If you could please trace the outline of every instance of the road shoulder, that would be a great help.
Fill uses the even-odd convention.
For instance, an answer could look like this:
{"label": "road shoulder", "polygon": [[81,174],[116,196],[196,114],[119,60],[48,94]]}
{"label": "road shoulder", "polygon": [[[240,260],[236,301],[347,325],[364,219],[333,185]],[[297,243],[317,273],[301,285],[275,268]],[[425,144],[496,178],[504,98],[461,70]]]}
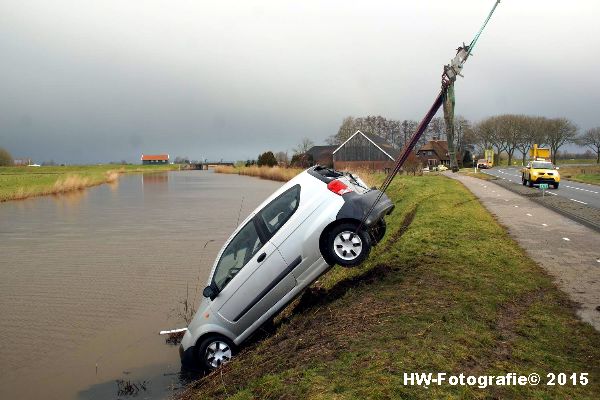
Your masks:
{"label": "road shoulder", "polygon": [[600,261],[600,233],[593,230],[507,189],[489,182],[458,174],[445,174],[463,183],[497,219],[503,225],[507,228],[511,236],[524,248],[528,255],[542,266],[555,280],[558,286],[581,306],[577,313],[582,320],[591,324],[595,329],[600,331]]}

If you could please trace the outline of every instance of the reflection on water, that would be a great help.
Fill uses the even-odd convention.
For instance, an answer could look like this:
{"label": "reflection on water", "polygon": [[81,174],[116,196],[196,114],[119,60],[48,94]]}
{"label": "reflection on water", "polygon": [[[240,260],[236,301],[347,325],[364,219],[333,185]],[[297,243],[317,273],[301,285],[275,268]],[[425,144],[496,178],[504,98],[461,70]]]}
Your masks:
{"label": "reflection on water", "polygon": [[50,196],[54,201],[57,206],[64,209],[74,208],[87,196],[88,192],[87,190],[76,190],[58,194],[54,194]]}
{"label": "reflection on water", "polygon": [[[49,196],[0,204],[0,337],[0,399],[25,398],[72,399],[79,396],[88,399],[116,398],[94,395],[96,386],[126,378],[148,380],[147,366],[158,366],[156,375],[178,373],[180,366],[177,347],[167,345],[157,331],[184,326],[181,320],[169,316],[189,287],[206,280],[213,260],[221,245],[235,227],[241,199],[244,195],[242,218],[278,187],[280,183],[233,175],[215,174],[209,171],[184,171],[165,174],[139,175],[122,175],[116,185],[104,185],[59,196]],[[152,377],[152,394],[142,398],[162,398],[166,392],[162,388],[171,384]]]}
{"label": "reflection on water", "polygon": [[157,185],[161,184],[164,185],[168,184],[169,178],[169,173],[165,172],[160,172],[158,173],[151,173],[143,174],[143,184],[144,186],[149,185]]}

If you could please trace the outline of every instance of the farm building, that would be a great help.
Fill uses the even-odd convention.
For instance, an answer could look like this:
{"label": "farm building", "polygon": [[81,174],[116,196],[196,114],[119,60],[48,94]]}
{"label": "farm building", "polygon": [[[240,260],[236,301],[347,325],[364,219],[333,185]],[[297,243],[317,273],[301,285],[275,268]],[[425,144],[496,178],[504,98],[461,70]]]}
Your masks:
{"label": "farm building", "polygon": [[448,151],[448,145],[447,141],[443,140],[438,140],[435,138],[429,141],[418,149],[417,155],[422,161],[423,165],[427,166],[431,168],[436,167],[439,165],[443,165],[449,167],[450,163],[450,159]]}
{"label": "farm building", "polygon": [[336,146],[321,145],[323,146],[314,146],[309,149],[306,153],[312,161],[312,165],[321,165],[331,167],[333,166],[333,152],[336,148]]}
{"label": "farm building", "polygon": [[368,133],[364,133],[358,130],[336,149],[333,152],[333,164],[335,169],[340,170],[352,170],[363,169],[388,171],[394,167],[396,157],[399,155],[399,151],[381,137]]}
{"label": "farm building", "polygon": [[142,154],[141,159],[143,165],[169,164],[169,155],[167,154],[150,155],[146,155]]}

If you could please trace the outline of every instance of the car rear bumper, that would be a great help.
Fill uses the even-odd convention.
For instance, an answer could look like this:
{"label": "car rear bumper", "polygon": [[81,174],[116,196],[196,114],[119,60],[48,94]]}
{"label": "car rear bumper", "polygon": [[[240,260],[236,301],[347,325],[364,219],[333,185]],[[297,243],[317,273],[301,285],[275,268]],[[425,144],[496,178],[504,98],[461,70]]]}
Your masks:
{"label": "car rear bumper", "polygon": [[[368,216],[365,221],[365,224],[368,228],[373,226],[387,215],[391,213],[395,207],[392,201],[378,190],[372,190],[363,194],[358,194],[354,192],[347,193],[343,195],[345,203],[339,211],[336,219],[343,219],[347,218],[361,220],[368,214]],[[379,195],[381,195],[380,200],[373,206]],[[372,211],[369,213],[372,207]]]}

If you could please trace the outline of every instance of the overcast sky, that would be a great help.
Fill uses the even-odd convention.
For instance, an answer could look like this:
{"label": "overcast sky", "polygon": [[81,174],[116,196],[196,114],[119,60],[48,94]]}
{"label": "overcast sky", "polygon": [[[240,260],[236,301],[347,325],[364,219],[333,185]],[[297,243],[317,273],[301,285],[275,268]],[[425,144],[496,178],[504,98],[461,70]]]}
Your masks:
{"label": "overcast sky", "polygon": [[[167,152],[172,156],[231,160],[253,158],[263,150],[290,150],[305,136],[319,144],[336,131],[345,116],[381,115],[396,119],[421,119],[438,91],[442,65],[448,62],[458,44],[471,41],[495,0],[363,1],[258,1],[40,0],[0,0],[0,144],[17,157],[33,157],[36,161],[89,162],[120,160],[137,161],[141,153]],[[502,0],[456,87],[457,112],[474,121],[499,112],[568,117],[584,129],[600,125],[600,0]]]}

